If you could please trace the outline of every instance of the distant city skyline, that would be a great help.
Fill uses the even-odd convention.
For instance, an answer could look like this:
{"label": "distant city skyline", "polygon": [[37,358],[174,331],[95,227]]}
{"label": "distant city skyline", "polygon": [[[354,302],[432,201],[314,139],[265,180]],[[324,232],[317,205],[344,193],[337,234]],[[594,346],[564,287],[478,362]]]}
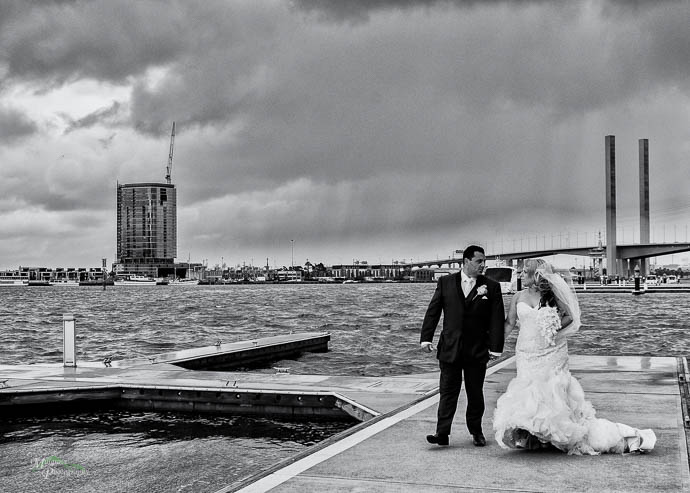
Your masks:
{"label": "distant city skyline", "polygon": [[166,173],[171,123],[177,123],[172,179],[178,194],[177,260],[218,262],[287,265],[313,259],[332,265],[358,259],[374,262],[444,258],[469,244],[499,245],[512,239],[605,232],[604,136],[616,135],[619,244],[639,235],[637,139],[649,139],[651,228],[658,241],[687,241],[690,206],[688,111],[690,104],[690,39],[687,1],[631,2],[604,0],[567,2],[419,1],[354,2],[287,0],[215,2],[131,2],[96,0],[89,2],[0,2],[0,219],[0,269],[22,265],[101,266],[101,259],[116,260],[116,183],[163,182]]}
{"label": "distant city skyline", "polygon": [[[351,265],[356,263],[365,262],[370,265],[389,265],[396,262],[415,263],[435,260],[431,258],[416,258],[381,260],[372,261],[353,258],[348,261],[338,262],[325,262],[317,258],[307,257],[302,263],[294,261],[294,267],[303,267],[308,262],[314,265],[321,263],[328,267],[335,265]],[[226,269],[248,267],[264,268],[267,262],[256,262],[256,257],[249,257],[251,259],[232,262],[222,257],[216,261],[212,259],[192,259],[191,263],[205,265],[209,270],[220,269],[224,264]],[[566,255],[554,255],[543,257],[548,261],[552,263],[557,267],[563,269],[575,267],[576,269],[589,268],[591,264],[590,260],[586,257]],[[42,262],[35,264],[21,263],[14,266],[0,267],[0,271],[15,270],[19,268],[40,268],[44,267],[49,269],[62,268],[99,268],[101,263],[60,265],[47,262]],[[670,265],[677,265],[690,268],[690,255],[684,254],[674,254],[651,259],[651,265],[658,267]],[[286,264],[275,263],[269,259],[269,269],[291,268],[290,263]],[[488,261],[489,266],[500,263],[500,261]],[[178,259],[178,263],[186,263],[187,259]],[[113,262],[108,258],[108,270]],[[438,256],[437,260],[444,260]]]}

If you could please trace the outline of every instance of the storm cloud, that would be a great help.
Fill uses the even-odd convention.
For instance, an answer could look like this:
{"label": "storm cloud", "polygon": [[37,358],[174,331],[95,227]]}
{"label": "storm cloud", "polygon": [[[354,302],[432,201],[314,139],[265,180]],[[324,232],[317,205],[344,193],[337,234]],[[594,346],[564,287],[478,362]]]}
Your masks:
{"label": "storm cloud", "polygon": [[[250,257],[283,257],[292,238],[304,257],[327,263],[362,257],[400,258],[446,256],[472,239],[507,248],[508,239],[562,234],[563,229],[592,239],[604,222],[603,136],[617,134],[620,169],[619,223],[633,235],[637,203],[637,139],[650,138],[652,211],[669,224],[687,216],[687,137],[689,90],[687,2],[363,1],[359,2],[281,1],[126,2],[72,1],[37,3],[11,2],[0,5],[0,156],[7,164],[0,173],[9,179],[2,187],[6,214],[29,210],[80,215],[90,210],[104,219],[101,250],[114,251],[115,183],[163,180],[172,121],[177,123],[173,176],[180,198],[179,248],[201,258],[224,256],[238,262]],[[10,253],[5,258],[18,259],[27,252]]]}

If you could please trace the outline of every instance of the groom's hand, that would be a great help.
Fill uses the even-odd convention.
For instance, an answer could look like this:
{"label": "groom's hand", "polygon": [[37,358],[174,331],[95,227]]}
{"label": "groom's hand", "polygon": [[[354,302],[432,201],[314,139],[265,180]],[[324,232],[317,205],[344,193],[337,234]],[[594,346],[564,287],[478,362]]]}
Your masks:
{"label": "groom's hand", "polygon": [[424,341],[426,342],[421,342],[420,346],[422,350],[423,351],[427,352],[431,352],[435,350],[435,349],[432,343],[430,342]]}

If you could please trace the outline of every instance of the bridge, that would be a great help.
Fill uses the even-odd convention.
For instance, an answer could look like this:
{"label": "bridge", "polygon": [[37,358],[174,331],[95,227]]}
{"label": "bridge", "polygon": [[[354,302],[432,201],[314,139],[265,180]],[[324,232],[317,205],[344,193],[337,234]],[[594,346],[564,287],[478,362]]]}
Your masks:
{"label": "bridge", "polygon": [[[618,244],[617,239],[616,169],[616,153],[615,136],[609,135],[604,138],[605,164],[606,239],[603,245],[600,235],[597,245],[571,247],[560,244],[556,247],[547,248],[545,242],[542,249],[531,250],[524,250],[497,254],[487,249],[487,259],[492,260],[500,259],[512,265],[515,260],[519,265],[524,259],[561,254],[590,257],[596,262],[598,271],[603,273],[604,261],[608,276],[629,276],[634,270],[645,276],[648,271],[648,258],[690,251],[686,227],[686,243],[655,243],[650,236],[649,163],[649,139],[638,139],[639,175],[639,244]],[[448,259],[406,263],[410,267],[452,266],[461,264],[462,260],[452,256]]]}
{"label": "bridge", "polygon": [[[584,247],[561,247],[519,251],[496,254],[487,251],[486,260],[504,261],[510,266],[516,261],[519,265],[523,259],[545,257],[560,254],[589,257],[595,259],[603,259],[606,255],[606,245],[599,244],[594,246]],[[660,256],[671,255],[690,251],[690,243],[653,243],[616,245],[616,258],[627,263]],[[403,266],[423,268],[441,267],[445,266],[452,267],[459,267],[462,263],[462,255],[458,257],[453,257],[446,259],[437,259],[405,263]],[[629,265],[627,270],[632,270]],[[455,252],[461,254],[461,250]]]}

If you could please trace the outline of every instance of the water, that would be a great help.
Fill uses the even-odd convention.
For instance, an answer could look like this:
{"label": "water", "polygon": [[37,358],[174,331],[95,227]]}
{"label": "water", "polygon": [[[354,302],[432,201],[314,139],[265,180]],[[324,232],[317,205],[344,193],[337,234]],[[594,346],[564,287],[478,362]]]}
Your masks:
{"label": "water", "polygon": [[[438,370],[436,360],[418,351],[420,324],[435,284],[360,284],[352,285],[254,285],[177,287],[101,287],[0,288],[0,364],[62,363],[62,314],[76,315],[78,361],[99,361],[108,356],[116,360],[214,344],[218,339],[228,342],[295,332],[330,331],[329,353],[305,354],[297,360],[275,362],[274,366],[287,367],[291,373],[377,376],[411,374]],[[105,413],[4,422],[0,429],[0,470],[10,476],[3,483],[13,491],[128,491],[212,491],[263,469],[352,425],[338,422],[290,422],[282,420],[150,413]],[[568,342],[572,354],[673,356],[690,354],[690,339],[684,334],[690,311],[685,293],[664,293],[633,296],[627,291],[610,294],[581,293],[582,329]],[[33,461],[53,455],[86,468],[82,476],[46,475],[33,470]],[[515,334],[507,342],[506,350],[514,349]],[[275,372],[270,368],[251,371]]]}
{"label": "water", "polygon": [[[306,354],[297,361],[281,362],[278,366],[289,367],[292,373],[382,376],[436,371],[436,362],[417,351],[420,324],[435,284],[276,285],[254,285],[175,287],[109,287],[105,292],[99,287],[0,288],[0,364],[62,363],[62,314],[75,314],[77,330],[77,361],[100,361],[107,355],[114,360],[145,356],[168,351],[212,345],[219,339],[226,342],[297,332],[326,331],[331,333],[330,351],[325,354]],[[589,354],[674,355],[687,353],[690,343],[684,334],[690,312],[686,293],[664,293],[633,296],[626,290],[621,293],[580,293],[583,328],[570,341],[571,352]],[[513,347],[514,337],[508,340],[508,349]]]}
{"label": "water", "polygon": [[[63,492],[86,491],[106,491],[110,492],[139,491],[156,492],[187,491],[191,493],[214,491],[273,465],[276,461],[287,458],[348,427],[352,423],[318,421],[314,422],[277,420],[258,418],[119,411],[68,416],[14,419],[2,425],[0,443],[0,468],[4,476],[0,490],[16,492],[55,491]],[[83,473],[70,473],[62,466],[39,467],[36,462],[53,456],[83,467]]]}

